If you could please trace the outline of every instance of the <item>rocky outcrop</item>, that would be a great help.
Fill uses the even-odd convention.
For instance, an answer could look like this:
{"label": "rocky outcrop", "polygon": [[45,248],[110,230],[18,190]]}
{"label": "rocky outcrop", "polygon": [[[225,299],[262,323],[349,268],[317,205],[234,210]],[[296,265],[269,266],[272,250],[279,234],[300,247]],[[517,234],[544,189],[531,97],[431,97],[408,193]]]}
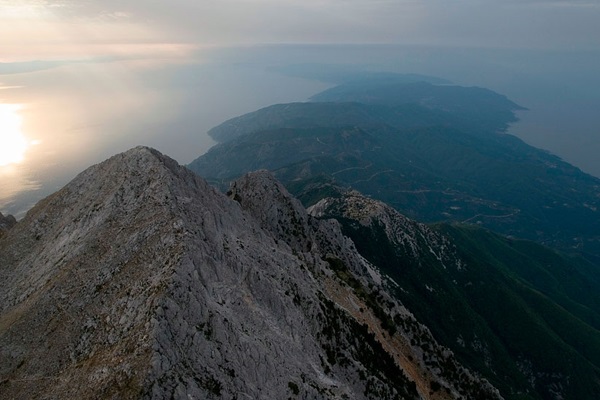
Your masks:
{"label": "rocky outcrop", "polygon": [[[334,197],[324,198],[308,209],[311,215],[320,218],[334,218],[340,222],[343,233],[352,239],[358,251],[382,271],[383,285],[423,323],[431,330],[438,341],[453,350],[460,360],[488,378],[507,398],[582,399],[596,399],[599,392],[597,367],[599,359],[586,349],[598,347],[598,335],[592,334],[582,340],[576,330],[595,332],[596,317],[590,318],[579,312],[578,306],[596,314],[598,302],[596,278],[598,268],[591,266],[588,273],[570,259],[533,243],[506,238],[472,226],[438,224],[429,226],[409,219],[387,205],[353,191],[342,191]],[[429,353],[424,356],[425,365],[445,364],[440,358]],[[559,339],[556,335],[561,326],[571,326]],[[561,362],[554,357],[560,353]],[[413,335],[417,343],[420,335]],[[590,325],[583,328],[583,321]]]}
{"label": "rocky outcrop", "polygon": [[425,224],[417,222],[408,218],[384,203],[367,197],[354,190],[350,190],[337,198],[325,198],[309,208],[309,213],[313,216],[319,218],[342,218],[347,221],[351,221],[372,231],[381,230],[385,238],[389,241],[396,251],[411,259],[415,263],[422,264],[425,259],[422,255],[423,248],[427,249],[442,265],[446,264],[458,263],[457,269],[461,269],[461,262],[452,251],[454,245],[449,242],[447,238],[436,232]]}
{"label": "rocky outcrop", "polygon": [[[352,241],[342,235],[338,222],[315,220],[268,172],[251,173],[232,185],[229,197],[218,192],[199,177],[151,148],[138,147],[85,170],[63,189],[40,202],[0,242],[0,398],[170,398],[275,399],[284,398],[325,399],[402,398],[447,399],[468,395],[501,398],[495,389],[459,365],[449,351],[436,344],[429,331],[385,291],[380,274],[356,250]],[[433,367],[423,361],[432,354],[446,361]],[[464,381],[449,380],[450,370],[459,372]]]}
{"label": "rocky outcrop", "polygon": [[0,215],[0,237],[1,237],[10,229],[17,223],[16,219],[11,215],[4,216],[1,212]]}

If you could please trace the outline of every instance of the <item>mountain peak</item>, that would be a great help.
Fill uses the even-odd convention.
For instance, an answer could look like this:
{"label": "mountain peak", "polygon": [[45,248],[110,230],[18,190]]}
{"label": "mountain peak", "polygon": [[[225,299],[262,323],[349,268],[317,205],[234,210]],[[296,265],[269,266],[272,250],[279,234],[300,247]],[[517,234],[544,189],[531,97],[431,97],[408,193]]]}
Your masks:
{"label": "mountain peak", "polygon": [[[378,275],[339,230],[339,224],[310,218],[300,204],[265,170],[249,174],[232,185],[229,198],[177,163],[153,149],[139,146],[87,169],[61,190],[38,203],[19,224],[0,239],[0,398],[90,398],[95,396],[129,398],[239,398],[240,393],[253,398],[287,398],[295,395],[304,398],[455,398],[478,388],[490,398],[500,398],[493,388],[461,367],[401,305],[391,299],[373,276]],[[443,369],[435,368],[424,358],[426,354],[442,363]],[[445,390],[431,397],[430,381]],[[448,382],[448,376],[460,376],[461,380]]]}
{"label": "mountain peak", "polygon": [[277,237],[281,238],[293,248],[299,251],[308,251],[307,246],[313,245],[308,240],[308,231],[310,230],[308,214],[300,202],[291,195],[275,178],[271,173],[264,170],[249,173],[232,183],[227,194],[241,205],[243,209],[258,220],[263,228],[270,231]]}

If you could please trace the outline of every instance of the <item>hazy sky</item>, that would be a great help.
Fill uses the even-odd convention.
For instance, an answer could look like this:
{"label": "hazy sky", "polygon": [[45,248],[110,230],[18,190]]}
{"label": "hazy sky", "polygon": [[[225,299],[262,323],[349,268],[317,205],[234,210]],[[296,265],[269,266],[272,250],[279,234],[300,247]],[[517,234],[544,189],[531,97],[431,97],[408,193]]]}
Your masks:
{"label": "hazy sky", "polygon": [[[270,43],[382,43],[475,46],[489,47],[600,48],[600,3],[596,0],[310,0],[74,0],[67,1],[22,0],[0,0],[0,44],[2,61],[94,55],[119,55],[155,51],[170,54],[184,54],[187,45],[201,46]],[[180,43],[181,47],[164,46]]]}

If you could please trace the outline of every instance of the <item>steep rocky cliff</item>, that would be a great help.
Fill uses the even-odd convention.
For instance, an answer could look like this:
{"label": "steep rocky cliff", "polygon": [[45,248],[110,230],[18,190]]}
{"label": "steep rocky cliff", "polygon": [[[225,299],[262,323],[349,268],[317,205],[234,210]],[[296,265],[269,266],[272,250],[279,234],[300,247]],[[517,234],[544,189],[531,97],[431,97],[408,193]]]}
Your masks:
{"label": "steep rocky cliff", "polygon": [[310,214],[322,218],[336,218],[341,224],[343,233],[352,238],[359,252],[391,278],[388,291],[413,312],[417,319],[429,327],[438,341],[452,349],[459,360],[480,372],[508,399],[597,399],[600,394],[600,294],[600,281],[597,267],[559,254],[532,242],[509,239],[476,227],[441,224],[430,226],[412,221],[385,204],[366,197],[355,191],[348,191],[321,200],[309,209]]}
{"label": "steep rocky cliff", "polygon": [[407,399],[502,398],[492,386],[458,364],[451,352],[437,344],[426,327],[417,322],[410,312],[388,294],[383,276],[357,252],[352,241],[343,236],[337,221],[315,219],[267,172],[251,173],[233,184],[228,197],[218,192],[200,178],[154,150],[140,146],[86,170],[63,189],[40,202],[0,240],[0,398],[120,398],[327,399],[400,398]]}

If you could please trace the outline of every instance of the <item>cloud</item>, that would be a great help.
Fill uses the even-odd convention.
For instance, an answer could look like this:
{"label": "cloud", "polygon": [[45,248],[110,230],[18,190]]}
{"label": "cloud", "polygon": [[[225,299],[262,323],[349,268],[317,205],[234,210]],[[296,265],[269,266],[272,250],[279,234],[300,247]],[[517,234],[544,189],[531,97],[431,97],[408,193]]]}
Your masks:
{"label": "cloud", "polygon": [[[98,3],[84,0],[80,2],[60,1],[0,1],[0,47],[2,51],[0,62],[9,63],[43,60],[50,62],[57,62],[63,60],[89,60],[108,57],[125,58],[142,58],[146,56],[154,56],[159,58],[184,56],[189,53],[183,43],[171,43],[166,39],[165,32],[143,18],[137,18],[128,11],[113,7],[97,7]],[[141,4],[131,3],[141,9]]]}

